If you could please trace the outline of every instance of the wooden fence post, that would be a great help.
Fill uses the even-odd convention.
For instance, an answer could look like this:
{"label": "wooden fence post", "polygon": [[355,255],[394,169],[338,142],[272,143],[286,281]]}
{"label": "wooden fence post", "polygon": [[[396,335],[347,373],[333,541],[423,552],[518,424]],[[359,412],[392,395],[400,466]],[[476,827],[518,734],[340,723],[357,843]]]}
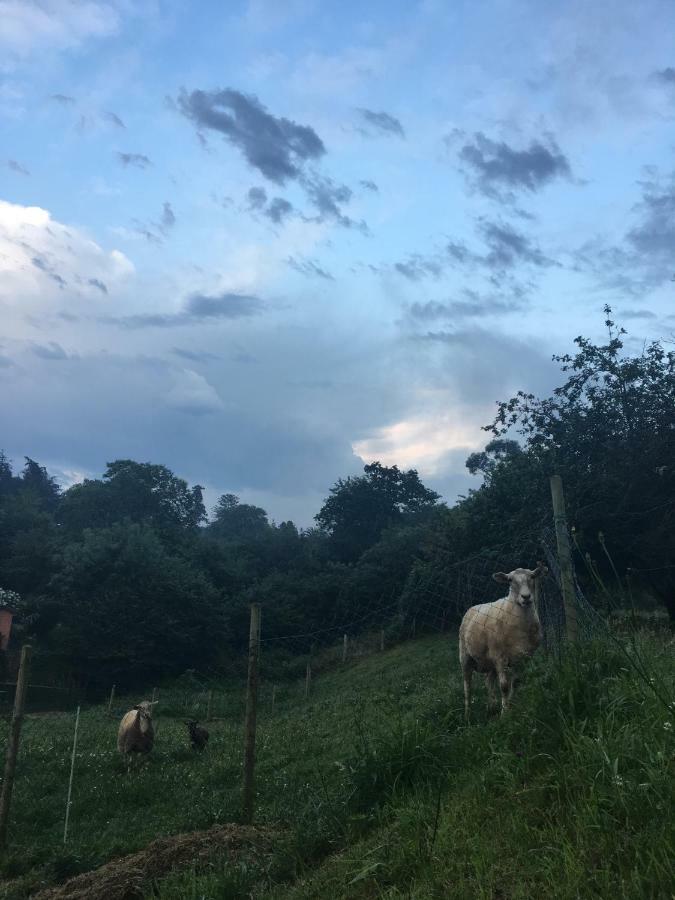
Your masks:
{"label": "wooden fence post", "polygon": [[412,626],[412,637],[415,638],[416,634],[416,616],[413,617]]}
{"label": "wooden fence post", "polygon": [[67,841],[71,802],[72,791],[76,753],[78,732],[80,713],[80,706],[77,706],[73,742],[69,783],[65,816],[63,842],[65,846]]}
{"label": "wooden fence post", "polygon": [[385,633],[384,629],[381,629],[380,636],[380,651],[384,651],[385,641]]}
{"label": "wooden fence post", "polygon": [[273,713],[275,707],[276,689],[276,685],[273,685],[272,690],[271,708]]}
{"label": "wooden fence post", "polygon": [[16,684],[13,711],[10,726],[0,802],[0,852],[4,851],[6,844],[7,830],[14,778],[24,711],[24,706],[32,649],[30,645],[22,646],[20,665]]}
{"label": "wooden fence post", "polygon": [[207,700],[207,708],[206,719],[207,723],[211,719],[212,707],[213,691],[209,689]]}
{"label": "wooden fence post", "polygon": [[343,637],[343,643],[342,662],[345,663],[347,659],[348,649],[348,635],[345,633]]}
{"label": "wooden fence post", "polygon": [[112,705],[114,700],[115,694],[116,686],[117,685],[113,684],[111,689],[108,706],[108,715],[111,715],[112,709]]}
{"label": "wooden fence post", "polygon": [[158,689],[155,687],[153,687],[152,694],[151,702],[154,703],[157,698],[158,700]]}
{"label": "wooden fence post", "polygon": [[550,477],[550,481],[558,555],[561,573],[562,591],[565,614],[567,640],[576,641],[578,632],[575,584],[572,557],[566,515],[562,480],[559,474],[555,474]]}
{"label": "wooden fence post", "polygon": [[251,824],[253,819],[254,797],[254,779],[258,673],[258,662],[260,638],[260,606],[254,602],[250,608],[249,648],[246,705],[244,761],[243,798],[243,824]]}

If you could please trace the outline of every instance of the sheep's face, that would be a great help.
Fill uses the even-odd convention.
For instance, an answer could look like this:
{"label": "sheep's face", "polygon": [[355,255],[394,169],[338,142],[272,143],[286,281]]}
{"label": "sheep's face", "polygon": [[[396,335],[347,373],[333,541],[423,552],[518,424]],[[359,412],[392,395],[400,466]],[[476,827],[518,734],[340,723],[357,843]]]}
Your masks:
{"label": "sheep's face", "polygon": [[546,567],[539,564],[535,570],[520,568],[516,569],[509,573],[496,573],[492,576],[497,582],[509,584],[509,598],[518,604],[521,608],[526,609],[530,608],[533,604],[535,584],[535,580],[547,571]]}

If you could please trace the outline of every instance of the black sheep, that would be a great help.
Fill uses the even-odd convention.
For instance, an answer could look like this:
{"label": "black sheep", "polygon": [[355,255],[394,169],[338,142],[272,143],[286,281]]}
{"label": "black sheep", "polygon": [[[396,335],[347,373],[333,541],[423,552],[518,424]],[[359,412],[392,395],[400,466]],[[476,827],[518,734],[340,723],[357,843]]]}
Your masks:
{"label": "black sheep", "polygon": [[193,749],[203,750],[205,747],[209,739],[209,733],[206,729],[202,727],[194,720],[190,720],[185,723],[188,729],[189,736],[192,744]]}

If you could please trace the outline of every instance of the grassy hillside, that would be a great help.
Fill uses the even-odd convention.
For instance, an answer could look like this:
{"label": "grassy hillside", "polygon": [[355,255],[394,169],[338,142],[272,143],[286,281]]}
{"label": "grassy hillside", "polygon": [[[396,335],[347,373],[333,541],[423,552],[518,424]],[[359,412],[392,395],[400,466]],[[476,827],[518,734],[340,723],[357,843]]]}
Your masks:
{"label": "grassy hillside", "polygon": [[[511,717],[487,721],[480,693],[473,726],[463,726],[455,642],[446,636],[414,641],[335,669],[315,679],[311,699],[305,702],[301,681],[278,689],[272,711],[270,684],[262,685],[259,723],[256,820],[279,829],[273,852],[227,865],[218,853],[146,885],[147,895],[165,898],[261,896],[309,898],[314,897],[669,897],[673,881],[674,711],[668,711],[634,671],[626,656],[609,645],[589,645],[560,663],[543,657],[532,662]],[[242,746],[242,685],[223,685],[216,709],[224,718],[210,724],[211,744],[202,757],[187,747],[182,690],[163,690],[157,718],[158,736],[154,753],[128,773],[115,748],[117,720],[108,718],[103,707],[83,711],[68,846],[64,850],[62,836],[73,724],[73,715],[33,715],[26,720],[14,798],[10,853],[1,866],[5,881],[0,896],[15,899],[120,855],[139,850],[155,838],[237,820],[239,814]],[[638,646],[661,693],[674,694],[673,649],[664,638],[644,636]]]}

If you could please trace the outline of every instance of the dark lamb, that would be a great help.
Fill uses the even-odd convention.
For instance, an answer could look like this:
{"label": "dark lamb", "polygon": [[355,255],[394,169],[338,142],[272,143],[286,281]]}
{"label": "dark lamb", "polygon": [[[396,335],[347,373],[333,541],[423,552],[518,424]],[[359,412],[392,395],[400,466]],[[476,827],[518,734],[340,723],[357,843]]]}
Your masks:
{"label": "dark lamb", "polygon": [[209,739],[209,732],[195,721],[192,720],[185,723],[188,729],[189,736],[192,744],[193,749],[203,750],[205,747]]}

